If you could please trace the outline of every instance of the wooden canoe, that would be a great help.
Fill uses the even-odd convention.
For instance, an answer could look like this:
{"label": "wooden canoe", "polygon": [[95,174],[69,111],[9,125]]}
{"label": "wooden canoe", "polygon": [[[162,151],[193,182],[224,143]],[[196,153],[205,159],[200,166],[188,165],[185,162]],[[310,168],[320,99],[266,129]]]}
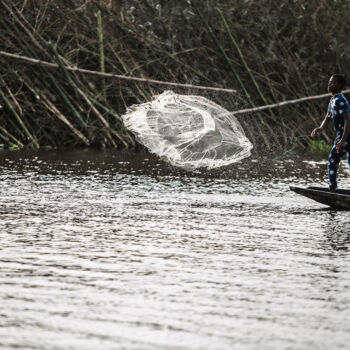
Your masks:
{"label": "wooden canoe", "polygon": [[306,187],[290,186],[290,190],[291,190],[299,194],[314,200],[320,203],[336,208],[346,210],[350,210],[350,190],[339,189],[335,192],[330,192],[328,188],[316,187]]}

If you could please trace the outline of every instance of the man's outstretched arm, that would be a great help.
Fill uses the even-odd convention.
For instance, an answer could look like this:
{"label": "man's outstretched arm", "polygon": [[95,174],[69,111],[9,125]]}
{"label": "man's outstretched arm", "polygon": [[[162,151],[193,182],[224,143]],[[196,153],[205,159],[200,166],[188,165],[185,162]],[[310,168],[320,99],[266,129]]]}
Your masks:
{"label": "man's outstretched arm", "polygon": [[331,114],[332,113],[328,112],[325,117],[320,126],[320,127],[314,129],[311,134],[311,137],[314,137],[320,133],[325,127],[331,119]]}

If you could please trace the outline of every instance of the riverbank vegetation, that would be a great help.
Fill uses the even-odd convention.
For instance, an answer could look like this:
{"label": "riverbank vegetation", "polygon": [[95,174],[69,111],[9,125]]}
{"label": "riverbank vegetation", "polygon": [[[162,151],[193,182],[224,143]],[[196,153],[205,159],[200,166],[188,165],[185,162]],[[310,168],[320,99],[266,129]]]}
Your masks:
{"label": "riverbank vegetation", "polygon": [[[0,55],[0,144],[14,148],[27,146],[37,148],[88,146],[124,148],[136,145],[133,137],[124,127],[120,117],[131,104],[144,102],[164,90],[164,86],[139,82],[106,78],[74,72],[64,68],[75,66],[94,71],[180,83],[237,89],[237,94],[203,91],[187,88],[174,88],[177,93],[198,94],[208,97],[232,111],[318,94],[325,93],[330,73],[341,72],[350,76],[350,23],[344,19],[350,17],[350,6],[348,2],[333,0],[282,0],[278,2],[267,0],[166,1],[162,0],[107,0],[103,1],[87,0],[70,1],[62,0],[18,0],[10,1],[0,0],[0,38],[2,51],[58,64],[59,70]],[[294,147],[305,148],[311,144],[310,131],[320,123],[328,102],[326,98],[253,113],[239,115],[238,119],[257,150],[274,148],[284,150]],[[328,142],[333,138],[330,128],[322,137]]]}

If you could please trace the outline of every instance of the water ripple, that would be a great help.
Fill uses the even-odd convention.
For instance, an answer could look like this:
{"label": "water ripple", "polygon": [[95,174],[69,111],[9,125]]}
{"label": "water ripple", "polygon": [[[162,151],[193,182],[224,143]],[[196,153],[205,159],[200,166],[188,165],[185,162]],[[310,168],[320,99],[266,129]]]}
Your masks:
{"label": "water ripple", "polygon": [[[78,152],[50,158],[50,154],[26,155],[11,154],[0,157],[1,202],[0,209],[0,347],[6,349],[249,349],[346,349],[350,340],[350,228],[347,212],[324,210],[324,206],[298,196],[288,190],[289,183],[302,184],[324,181],[324,163],[279,162],[280,174],[258,176],[255,167],[236,179],[237,172],[235,168],[219,172],[190,174],[174,172],[155,160],[142,158],[126,161],[118,154]],[[343,171],[341,181],[344,186],[350,186],[349,176]]]}

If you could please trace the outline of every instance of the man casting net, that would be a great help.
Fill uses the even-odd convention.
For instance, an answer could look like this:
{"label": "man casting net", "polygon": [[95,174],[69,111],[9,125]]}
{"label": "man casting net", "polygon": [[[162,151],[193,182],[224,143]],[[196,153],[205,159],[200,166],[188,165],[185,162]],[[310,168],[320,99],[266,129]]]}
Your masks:
{"label": "man casting net", "polygon": [[246,137],[241,126],[233,114],[215,103],[201,96],[179,95],[171,91],[167,91],[155,97],[152,101],[142,104],[132,106],[123,117],[125,125],[129,130],[133,132],[137,140],[151,151],[173,165],[188,169],[193,169],[203,167],[210,169],[228,165],[248,157],[253,146]]}

